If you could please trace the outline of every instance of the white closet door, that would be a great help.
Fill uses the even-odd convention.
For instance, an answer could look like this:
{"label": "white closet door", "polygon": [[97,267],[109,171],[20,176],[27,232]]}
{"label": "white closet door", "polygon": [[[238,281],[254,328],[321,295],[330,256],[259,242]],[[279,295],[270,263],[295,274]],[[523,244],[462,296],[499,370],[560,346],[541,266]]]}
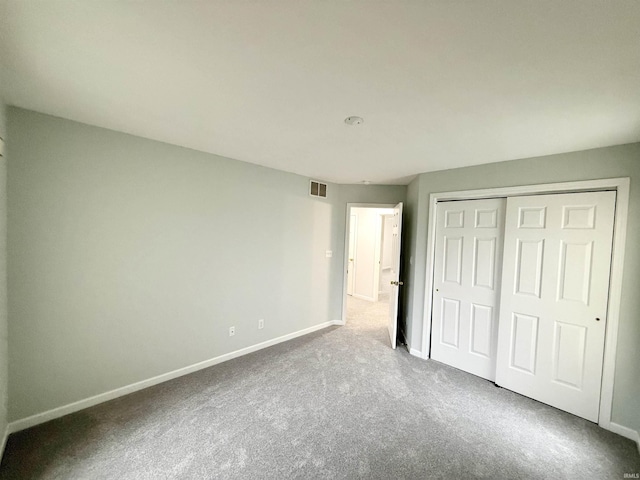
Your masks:
{"label": "white closet door", "polygon": [[615,192],[597,192],[508,198],[507,204],[496,378],[496,384],[595,422],[598,418],[609,282],[615,202]]}
{"label": "white closet door", "polygon": [[437,203],[436,252],[434,278],[431,358],[490,380],[495,378],[498,308],[505,199],[488,199]]}

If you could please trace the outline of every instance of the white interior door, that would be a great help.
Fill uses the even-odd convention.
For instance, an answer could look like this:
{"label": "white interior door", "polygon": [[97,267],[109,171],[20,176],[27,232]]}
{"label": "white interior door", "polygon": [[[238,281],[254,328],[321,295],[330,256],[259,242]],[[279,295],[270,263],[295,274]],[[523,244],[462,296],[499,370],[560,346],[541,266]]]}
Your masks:
{"label": "white interior door", "polygon": [[390,303],[389,310],[388,329],[392,348],[396,348],[399,293],[399,287],[403,284],[400,280],[401,248],[402,218],[403,204],[401,202],[394,207],[392,227],[392,259]]}
{"label": "white interior door", "polygon": [[352,214],[356,216],[355,240],[354,244],[353,281],[353,296],[360,299],[374,302],[378,301],[379,281],[381,226],[381,212],[392,209],[385,209],[365,207],[352,209]]}
{"label": "white interior door", "polygon": [[490,380],[495,380],[499,296],[505,209],[506,198],[444,202],[437,204],[436,221],[436,245],[434,266],[431,358]]}
{"label": "white interior door", "polygon": [[505,238],[496,376],[496,384],[595,422],[598,418],[607,308],[615,201],[615,192],[584,193],[514,197],[507,200]]}
{"label": "white interior door", "polygon": [[372,287],[373,301],[378,303],[380,290],[381,267],[382,245],[382,236],[383,218],[381,214],[377,214],[375,217],[375,221],[374,240],[375,238],[373,257],[373,283]]}
{"label": "white interior door", "polygon": [[352,296],[354,291],[355,269],[355,250],[357,226],[357,215],[352,214],[350,217],[349,228],[348,251],[347,278],[347,294]]}

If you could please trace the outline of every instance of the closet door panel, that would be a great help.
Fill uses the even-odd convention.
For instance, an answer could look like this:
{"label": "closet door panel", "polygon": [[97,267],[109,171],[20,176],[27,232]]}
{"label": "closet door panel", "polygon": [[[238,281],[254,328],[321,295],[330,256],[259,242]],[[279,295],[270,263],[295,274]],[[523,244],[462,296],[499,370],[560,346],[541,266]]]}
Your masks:
{"label": "closet door panel", "polygon": [[432,319],[433,323],[431,353],[433,359],[491,380],[495,379],[495,361],[496,357],[498,308],[505,199],[488,199],[484,200],[445,202],[438,203],[436,223],[436,256],[435,263]]}
{"label": "closet door panel", "polygon": [[615,192],[590,192],[584,193],[514,197],[507,200],[504,242],[496,380],[499,385],[590,420],[598,420],[614,216],[615,210]]}

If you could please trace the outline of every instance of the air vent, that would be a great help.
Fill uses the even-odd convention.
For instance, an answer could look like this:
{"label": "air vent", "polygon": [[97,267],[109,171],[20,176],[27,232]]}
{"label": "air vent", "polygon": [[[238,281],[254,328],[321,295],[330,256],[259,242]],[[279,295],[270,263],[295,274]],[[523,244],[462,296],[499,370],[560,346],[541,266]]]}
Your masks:
{"label": "air vent", "polygon": [[327,196],[327,184],[321,183],[317,181],[311,180],[310,183],[310,195],[312,196],[326,198]]}

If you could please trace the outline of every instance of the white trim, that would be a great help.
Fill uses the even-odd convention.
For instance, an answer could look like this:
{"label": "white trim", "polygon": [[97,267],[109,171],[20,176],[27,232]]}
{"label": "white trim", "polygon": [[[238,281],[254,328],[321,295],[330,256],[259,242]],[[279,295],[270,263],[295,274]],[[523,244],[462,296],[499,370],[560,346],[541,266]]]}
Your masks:
{"label": "white trim", "polygon": [[427,254],[425,284],[425,303],[423,313],[423,326],[421,352],[421,356],[425,359],[430,358],[431,315],[433,295],[433,275],[435,254],[436,216],[436,211],[438,198],[432,193],[429,200],[428,232],[427,233]]}
{"label": "white trim", "polygon": [[409,352],[412,356],[420,357],[418,358],[423,358],[422,353],[419,349],[411,348],[410,347]]}
{"label": "white trim", "polygon": [[431,321],[433,278],[433,268],[435,252],[435,214],[437,201],[474,199],[556,193],[566,193],[586,191],[617,190],[611,269],[610,290],[605,340],[605,346],[600,403],[599,426],[610,430],[611,422],[619,317],[624,260],[630,181],[629,177],[617,178],[544,184],[462,191],[433,193],[429,195],[429,209],[424,303],[421,354],[424,359],[429,357],[429,343],[431,331]]}
{"label": "white trim", "polygon": [[345,237],[343,253],[343,278],[342,301],[342,325],[346,324],[347,310],[347,274],[349,250],[349,236],[350,222],[351,208],[394,208],[396,204],[385,204],[363,203],[346,203],[346,210]]}
{"label": "white trim", "polygon": [[335,320],[323,323],[247,347],[188,366],[100,394],[40,413],[9,423],[8,428],[8,433],[13,433],[63,416],[146,388],[210,367],[215,365],[280,343],[320,330],[335,325],[340,325],[339,321]]}

